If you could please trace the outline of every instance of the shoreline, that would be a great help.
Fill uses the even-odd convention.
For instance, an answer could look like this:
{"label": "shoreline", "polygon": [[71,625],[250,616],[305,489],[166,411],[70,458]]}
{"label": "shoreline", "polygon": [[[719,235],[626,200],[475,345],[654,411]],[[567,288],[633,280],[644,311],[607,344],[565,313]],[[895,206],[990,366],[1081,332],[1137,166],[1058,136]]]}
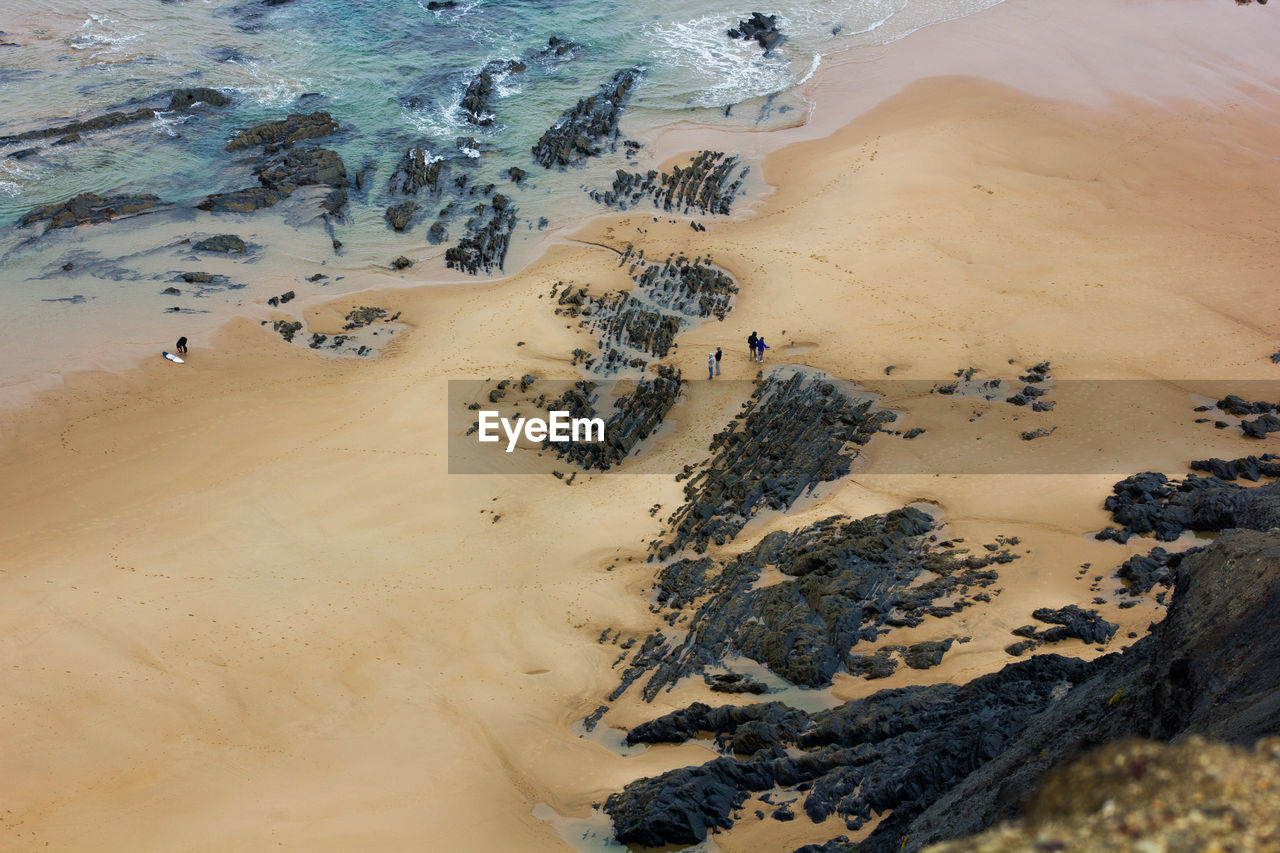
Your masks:
{"label": "shoreline", "polygon": [[[742,157],[762,172],[769,155],[796,144],[827,138],[917,81],[936,76],[972,76],[1014,85],[1029,94],[1095,106],[1117,105],[1120,93],[1180,109],[1172,96],[1193,86],[1196,100],[1248,99],[1257,107],[1280,93],[1280,83],[1249,77],[1253,69],[1264,68],[1270,42],[1265,24],[1243,33],[1234,26],[1239,20],[1212,7],[1190,7],[1171,14],[1153,0],[1130,0],[1126,5],[1143,11],[1118,14],[1101,0],[1091,0],[1087,10],[1045,10],[1020,0],[1006,0],[979,12],[914,30],[885,45],[853,47],[824,61],[808,82],[793,90],[809,108],[804,120],[786,128],[726,131],[680,119],[629,133],[645,140],[654,168],[677,163],[700,150],[722,150]],[[1172,39],[1185,29],[1208,30],[1216,38],[1234,37],[1229,67],[1213,76],[1201,71],[1189,72],[1177,54],[1145,52],[1143,74],[1118,86],[1095,76],[1086,63],[1073,68],[1056,59],[1055,71],[1031,62],[1032,45],[1043,40],[1088,45],[1094,62],[1123,47]],[[516,278],[535,266],[554,246],[571,243],[594,223],[618,214],[603,206],[579,220],[537,237],[523,248],[518,267],[495,278],[473,278],[439,268],[427,279],[395,284],[386,277],[411,278],[412,272],[348,270],[344,275],[364,278],[355,290],[334,298],[321,291],[304,294],[294,308],[303,311],[365,292],[425,286],[473,284],[483,286]],[[0,387],[0,411],[29,405],[43,391],[63,385],[65,371],[53,370]],[[99,360],[96,369],[114,373],[134,368],[153,355],[154,342],[124,346],[120,353]],[[741,222],[754,218],[779,187],[766,173],[753,179],[764,194],[743,198],[733,216],[716,222]],[[254,293],[296,288],[296,273],[283,266],[269,274],[273,287],[255,280]],[[248,304],[229,308],[217,325],[234,318],[261,314],[265,308],[256,298]],[[297,230],[273,221],[245,220],[252,229],[289,232]],[[198,321],[199,330],[187,337],[199,346],[208,340],[214,329]],[[983,42],[987,51],[975,54],[968,45]],[[322,259],[302,266],[324,268],[328,259]],[[1034,76],[1011,70],[1036,68]],[[695,217],[675,216],[679,222]]]}
{"label": "shoreline", "polygon": [[[581,244],[642,242],[651,258],[691,245],[687,221],[654,223],[639,209],[594,217],[519,273],[495,281],[362,291],[409,323],[387,359],[339,361],[281,347],[250,320],[230,320],[180,374],[154,361],[120,374],[77,374],[14,417],[0,459],[18,487],[0,501],[15,671],[1,710],[9,774],[51,779],[14,804],[26,833],[64,848],[150,839],[155,848],[224,849],[275,834],[308,849],[420,849],[424,837],[455,848],[564,849],[564,838],[534,812],[541,804],[573,820],[633,779],[712,757],[704,745],[658,746],[625,758],[573,729],[617,683],[616,647],[595,641],[606,628],[639,638],[654,627],[646,549],[683,493],[672,475],[583,475],[575,485],[524,476],[458,477],[446,474],[446,378],[575,375],[568,353],[584,339],[544,296],[553,280],[608,286],[622,276],[613,257]],[[867,381],[893,363],[908,378],[938,380],[972,364],[991,377],[1052,359],[1055,377],[1247,378],[1267,372],[1275,337],[1255,319],[1280,309],[1272,284],[1277,242],[1258,209],[1276,209],[1276,165],[1257,154],[1280,127],[1280,98],[1254,110],[1127,100],[1102,108],[1049,100],[987,81],[949,77],[921,81],[858,116],[834,134],[774,153],[764,167],[776,189],[743,221],[709,223],[702,241],[742,288],[730,317],[683,334],[669,362],[700,378],[708,349],[729,340],[725,379],[752,380],[734,337],[756,326],[780,343],[766,366],[796,363]],[[1003,646],[1031,607],[1090,601],[1079,561],[1106,575],[1136,548],[1088,539],[1108,518],[1098,505],[1115,478],[880,476],[854,472],[784,513],[758,517],[716,555],[742,553],[770,531],[795,529],[836,511],[855,518],[920,501],[941,507],[948,536],[988,543],[995,534],[1018,536],[1028,553],[1000,573],[1008,589],[988,607],[910,629],[909,641],[970,634],[937,668],[870,682],[842,675],[823,702],[864,696],[880,688],[966,679],[1004,664]],[[926,426],[918,442],[980,437],[996,452],[1018,446],[1026,422],[1070,429],[1081,421],[1063,388],[1060,409],[1036,420],[995,400],[974,427],[952,401],[935,395],[903,401],[903,426]],[[1193,421],[1185,389],[1160,381],[1161,394],[1116,419],[1131,432],[1162,424],[1145,439],[1172,469],[1188,451],[1229,457],[1257,444]],[[730,407],[691,395],[643,450],[700,457]],[[730,852],[834,835],[803,820],[744,822],[715,843]],[[601,723],[612,730],[715,695],[695,680],[644,705],[627,695]],[[1120,610],[1107,582],[1105,616],[1122,625],[1110,652],[1159,613],[1153,605]],[[886,461],[913,453],[911,442],[877,435],[868,450]],[[333,302],[307,306],[308,320],[331,324],[343,309]],[[1090,647],[1071,641],[1051,649],[1092,656]],[[84,814],[115,814],[109,825],[88,827]],[[1088,22],[1076,6],[1056,19]]]}

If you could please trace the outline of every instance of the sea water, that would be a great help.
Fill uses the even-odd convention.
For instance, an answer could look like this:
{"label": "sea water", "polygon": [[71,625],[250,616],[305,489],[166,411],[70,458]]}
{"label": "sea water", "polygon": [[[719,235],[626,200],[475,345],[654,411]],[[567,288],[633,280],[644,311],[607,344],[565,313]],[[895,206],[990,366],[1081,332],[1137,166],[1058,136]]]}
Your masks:
{"label": "sea water", "polygon": [[[803,122],[804,105],[796,91],[832,54],[884,44],[923,26],[979,11],[999,0],[785,0],[759,10],[776,16],[787,40],[768,56],[756,43],[727,37],[726,31],[754,9],[718,0],[627,0],[460,0],[450,8],[431,10],[425,0],[105,0],[19,1],[0,12],[0,136],[91,117],[180,86],[208,86],[234,99],[226,108],[170,114],[61,145],[38,142],[38,153],[19,159],[8,156],[35,143],[0,145],[0,390],[31,389],[63,370],[87,367],[119,368],[185,333],[197,347],[227,315],[252,312],[282,286],[321,271],[327,278],[305,292],[319,299],[361,286],[468,278],[444,269],[443,250],[463,235],[458,221],[440,246],[425,239],[431,216],[402,234],[391,231],[384,218],[394,166],[410,147],[422,147],[474,183],[494,183],[519,210],[519,221],[503,273],[515,272],[551,234],[601,209],[583,190],[608,188],[616,169],[656,168],[644,145],[675,122],[766,131]],[[327,228],[311,206],[289,202],[248,216],[203,214],[192,207],[203,196],[255,184],[224,146],[237,128],[314,109],[328,111],[343,129],[319,143],[340,153],[349,174],[363,170],[367,186]],[[622,119],[621,136],[643,144],[629,161],[620,150],[563,172],[534,165],[529,148],[562,113],[623,68],[643,69]],[[172,204],[159,211],[125,221],[44,232],[43,226],[16,228],[17,219],[36,206],[61,202],[81,193],[146,192]],[[489,127],[470,125],[458,106],[467,84],[488,61],[524,59],[526,71],[497,77]],[[195,256],[187,241],[218,233],[239,233],[256,248],[247,259]],[[215,272],[220,283],[163,294],[179,272]],[[552,36],[577,43],[567,55],[533,58]],[[410,273],[376,278],[398,254],[417,261]],[[505,177],[512,165],[530,173],[519,187]]]}

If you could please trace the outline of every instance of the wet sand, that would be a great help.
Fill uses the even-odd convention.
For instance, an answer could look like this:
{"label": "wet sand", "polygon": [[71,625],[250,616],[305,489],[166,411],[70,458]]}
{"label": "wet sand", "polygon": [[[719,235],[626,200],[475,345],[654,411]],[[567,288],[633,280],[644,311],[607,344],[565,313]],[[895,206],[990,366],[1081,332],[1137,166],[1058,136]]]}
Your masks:
{"label": "wet sand", "polygon": [[[1055,379],[1151,379],[1152,395],[1117,415],[1117,425],[1143,434],[1141,463],[1179,473],[1190,458],[1257,453],[1263,445],[1194,421],[1191,380],[1271,378],[1275,372],[1280,165],[1273,159],[1280,113],[1275,81],[1190,65],[1174,100],[1126,94],[1123,56],[1080,56],[1088,77],[1116,82],[1106,103],[1062,102],[970,76],[921,79],[832,134],[772,154],[764,175],[777,188],[745,222],[709,223],[705,235],[642,210],[596,219],[509,281],[367,292],[304,313],[322,331],[353,305],[381,305],[411,325],[379,359],[323,359],[242,318],[218,330],[181,368],[157,359],[125,374],[83,373],[4,420],[0,533],[6,675],[0,698],[0,755],[10,787],[0,842],[5,849],[369,849],[563,850],[594,804],[632,779],[710,757],[694,744],[622,756],[607,746],[613,730],[713,694],[688,683],[644,706],[628,693],[589,739],[575,727],[616,686],[615,646],[596,642],[606,627],[641,637],[654,627],[647,597],[654,570],[643,550],[682,495],[669,467],[650,474],[580,474],[571,487],[548,475],[448,475],[447,379],[574,376],[569,353],[589,338],[551,310],[551,282],[617,282],[616,249],[632,242],[650,257],[709,251],[741,284],[734,312],[684,335],[671,362],[700,378],[708,349],[725,348],[725,379],[751,379],[739,342],[754,328],[774,342],[769,363],[804,363],[875,388],[890,364],[895,378],[937,381],[971,365],[994,377],[1049,359]],[[1018,535],[1024,555],[1001,571],[1002,593],[989,605],[890,636],[886,643],[971,635],[936,668],[869,683],[845,677],[804,701],[827,704],[888,686],[969,677],[1003,666],[1009,634],[1036,607],[1090,602],[1092,577],[1103,574],[1104,616],[1122,624],[1111,650],[1158,615],[1150,607],[1117,610],[1110,573],[1133,549],[1092,540],[1113,475],[1089,472],[1034,475],[891,474],[896,459],[927,452],[929,441],[972,439],[993,455],[1018,452],[1027,422],[1052,424],[1065,434],[1091,420],[1067,396],[1039,421],[997,403],[977,422],[937,395],[895,398],[888,384],[886,402],[927,432],[913,442],[880,435],[866,449],[885,473],[858,473],[821,489],[786,515],[757,518],[724,551],[744,550],[769,530],[795,528],[834,512],[857,516],[920,500],[939,507],[950,535],[976,543]],[[696,385],[642,455],[698,458],[734,403]],[[723,850],[782,849],[837,833],[800,821],[747,821],[714,842]],[[1031,8],[1015,2],[955,24],[970,33]],[[1124,2],[1107,14],[1132,33],[1150,8]],[[1051,15],[1106,30],[1092,3]],[[890,47],[894,57],[926,48],[944,25]],[[1221,33],[1184,33],[1183,60]],[[1053,455],[1055,435],[1030,444]]]}

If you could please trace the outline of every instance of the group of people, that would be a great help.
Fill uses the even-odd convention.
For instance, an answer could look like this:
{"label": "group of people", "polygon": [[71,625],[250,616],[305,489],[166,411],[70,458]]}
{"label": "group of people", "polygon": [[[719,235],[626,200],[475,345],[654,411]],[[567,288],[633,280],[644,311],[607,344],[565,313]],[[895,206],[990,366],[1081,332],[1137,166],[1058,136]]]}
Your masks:
{"label": "group of people", "polygon": [[[769,348],[763,337],[752,331],[747,339],[749,358],[758,362],[763,362],[765,350]],[[720,364],[722,357],[722,349],[718,346],[715,351],[708,354],[708,380],[720,374]]]}

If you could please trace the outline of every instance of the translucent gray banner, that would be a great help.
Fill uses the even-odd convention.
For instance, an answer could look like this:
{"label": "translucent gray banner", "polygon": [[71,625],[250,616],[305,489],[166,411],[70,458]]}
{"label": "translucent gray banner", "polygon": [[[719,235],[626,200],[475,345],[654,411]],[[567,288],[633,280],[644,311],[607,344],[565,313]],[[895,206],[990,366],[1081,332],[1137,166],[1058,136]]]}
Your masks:
{"label": "translucent gray banner", "polygon": [[[1181,469],[1188,460],[1261,455],[1280,448],[1280,380],[1021,380],[978,375],[933,380],[839,379],[803,368],[777,367],[766,373],[766,381],[700,379],[661,382],[657,379],[555,380],[528,376],[506,380],[450,380],[449,385],[449,471],[454,474],[587,473],[678,474],[714,458],[713,438],[727,429],[783,429],[789,420],[834,416],[814,407],[836,393],[851,405],[869,403],[867,414],[886,411],[894,416],[856,436],[851,419],[867,415],[835,415],[829,433],[842,443],[853,474],[955,475],[960,474],[1108,474],[1123,476],[1143,470]],[[782,380],[799,373],[807,392],[780,394]],[[574,417],[600,420],[573,441],[571,421]],[[570,439],[551,441],[554,411]]]}

